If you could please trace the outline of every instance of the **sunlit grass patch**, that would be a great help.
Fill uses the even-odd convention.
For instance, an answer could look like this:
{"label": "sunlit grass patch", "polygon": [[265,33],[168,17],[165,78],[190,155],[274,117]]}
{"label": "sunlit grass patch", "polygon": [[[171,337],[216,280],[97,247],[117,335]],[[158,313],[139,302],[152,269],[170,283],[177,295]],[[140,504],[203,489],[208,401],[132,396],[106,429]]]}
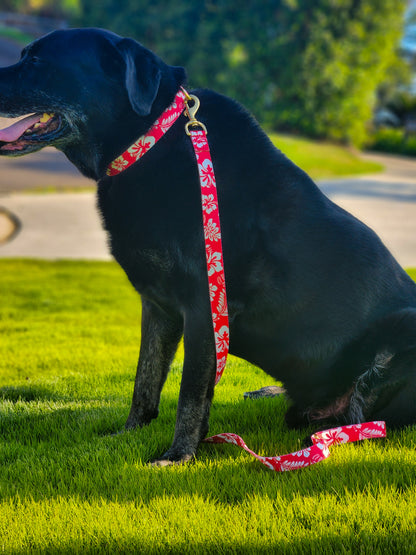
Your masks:
{"label": "sunlit grass patch", "polygon": [[[147,463],[171,445],[181,374],[182,350],[178,354],[162,394],[159,418],[142,430],[120,434],[129,410],[140,340],[140,302],[117,264],[93,262],[0,261],[0,270],[0,549],[6,553],[302,553],[413,553],[416,543],[416,427],[389,434],[386,439],[332,447],[329,460],[304,470],[280,474],[271,472],[237,447],[202,444],[195,463],[184,467],[152,468]],[[283,420],[287,402],[282,398],[245,401],[242,392],[271,384],[271,380],[260,370],[232,357],[222,380],[217,387],[210,422],[210,433],[238,432],[257,453],[271,455],[297,450],[310,430],[288,431]]]}
{"label": "sunlit grass patch", "polygon": [[312,140],[294,136],[281,134],[271,133],[270,137],[276,147],[280,149],[283,153],[313,178],[315,179],[346,176],[360,174],[380,172],[383,168],[380,164],[364,160],[360,157],[358,152],[344,146],[328,142]]}

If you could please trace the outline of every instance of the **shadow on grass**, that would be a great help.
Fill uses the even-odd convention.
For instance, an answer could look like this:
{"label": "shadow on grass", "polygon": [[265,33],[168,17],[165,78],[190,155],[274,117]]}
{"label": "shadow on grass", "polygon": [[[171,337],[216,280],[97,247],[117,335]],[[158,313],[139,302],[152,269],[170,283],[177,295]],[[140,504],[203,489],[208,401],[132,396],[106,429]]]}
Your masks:
{"label": "shadow on grass", "polygon": [[7,386],[0,388],[0,401],[10,401],[14,403],[19,401],[26,402],[39,401],[43,400],[48,401],[54,401],[54,402],[67,400],[67,398],[43,386],[33,385],[27,386]]}
{"label": "shadow on grass", "polygon": [[[247,494],[274,497],[277,491],[289,502],[294,496],[308,492],[316,496],[331,491],[344,491],[347,487],[359,492],[379,484],[402,492],[413,486],[416,467],[414,459],[395,460],[393,440],[375,440],[347,446],[333,446],[330,460],[305,469],[287,473],[272,472],[236,447],[227,445],[216,446],[205,444],[200,445],[196,462],[182,467],[152,468],[147,462],[161,455],[169,446],[173,438],[176,403],[173,399],[164,399],[159,418],[145,428],[116,435],[112,434],[122,429],[128,412],[125,399],[103,405],[103,401],[73,402],[51,401],[46,390],[37,392],[44,396],[1,410],[0,431],[0,495],[3,500],[16,498],[34,500],[61,497],[90,501],[102,499],[123,502],[140,500],[146,503],[165,495],[175,498],[197,495],[230,504],[243,502]],[[242,435],[250,447],[261,454],[274,455],[298,450],[300,438],[308,435],[308,430],[288,431],[282,417],[286,405],[279,399],[262,399],[254,402],[241,401],[227,406],[220,406],[214,411],[210,433],[233,431]]]}

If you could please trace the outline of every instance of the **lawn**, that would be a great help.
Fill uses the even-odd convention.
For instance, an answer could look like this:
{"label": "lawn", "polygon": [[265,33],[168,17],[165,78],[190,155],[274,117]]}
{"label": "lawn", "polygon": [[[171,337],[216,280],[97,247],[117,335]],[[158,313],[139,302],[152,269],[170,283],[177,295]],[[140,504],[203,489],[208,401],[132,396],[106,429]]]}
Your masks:
{"label": "lawn", "polygon": [[[151,468],[146,462],[163,452],[171,443],[181,372],[182,352],[176,358],[163,393],[159,418],[145,429],[118,435],[128,414],[140,337],[140,302],[121,270],[112,262],[52,262],[0,260],[0,286],[1,295],[0,318],[0,552],[17,554],[30,553],[353,553],[416,553],[416,427],[388,434],[386,439],[332,447],[330,459],[306,469],[281,474],[272,472],[235,446],[201,445],[195,464],[169,468]],[[232,431],[242,435],[250,447],[262,454],[288,453],[299,448],[301,439],[313,430],[287,431],[283,417],[287,402],[282,398],[243,401],[243,392],[272,383],[262,371],[232,357],[214,396],[210,433]]]}
{"label": "lawn", "polygon": [[347,147],[328,142],[311,140],[306,138],[289,135],[270,133],[269,136],[276,147],[305,171],[314,179],[318,179],[379,172],[383,169],[380,164],[361,159],[357,151]]}

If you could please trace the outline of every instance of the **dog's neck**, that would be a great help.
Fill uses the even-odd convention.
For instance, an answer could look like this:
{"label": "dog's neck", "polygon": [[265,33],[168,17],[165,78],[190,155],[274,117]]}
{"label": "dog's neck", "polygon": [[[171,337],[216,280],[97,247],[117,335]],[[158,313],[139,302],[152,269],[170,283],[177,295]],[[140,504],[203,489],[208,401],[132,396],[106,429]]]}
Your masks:
{"label": "dog's neck", "polygon": [[123,119],[123,126],[119,126],[115,123],[97,131],[96,136],[92,136],[87,124],[79,132],[77,140],[58,147],[83,175],[98,182],[106,176],[107,168],[119,155],[130,147],[137,139],[148,131],[161,116],[174,99],[180,85],[178,84],[173,92],[162,94],[156,99],[151,112],[147,117],[141,117],[130,110],[129,115]]}
{"label": "dog's neck", "polygon": [[106,172],[106,176],[114,176],[122,172],[136,162],[156,144],[172,126],[181,115],[185,108],[185,102],[187,95],[186,91],[182,88],[177,93],[172,103],[164,111],[153,124],[151,128],[146,133],[142,135],[123,152],[108,165]]}

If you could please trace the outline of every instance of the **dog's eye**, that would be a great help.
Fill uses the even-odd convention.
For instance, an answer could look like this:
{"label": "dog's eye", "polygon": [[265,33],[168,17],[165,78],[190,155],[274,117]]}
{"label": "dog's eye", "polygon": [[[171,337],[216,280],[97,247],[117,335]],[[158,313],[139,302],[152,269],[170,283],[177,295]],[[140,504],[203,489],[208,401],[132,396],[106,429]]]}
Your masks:
{"label": "dog's eye", "polygon": [[37,56],[32,53],[31,52],[30,46],[28,46],[23,49],[21,53],[21,60],[25,60],[29,62],[36,63],[42,62],[41,61],[41,59]]}
{"label": "dog's eye", "polygon": [[42,63],[42,59],[39,57],[35,55],[27,54],[25,57],[25,61],[30,63],[33,64],[38,64]]}

